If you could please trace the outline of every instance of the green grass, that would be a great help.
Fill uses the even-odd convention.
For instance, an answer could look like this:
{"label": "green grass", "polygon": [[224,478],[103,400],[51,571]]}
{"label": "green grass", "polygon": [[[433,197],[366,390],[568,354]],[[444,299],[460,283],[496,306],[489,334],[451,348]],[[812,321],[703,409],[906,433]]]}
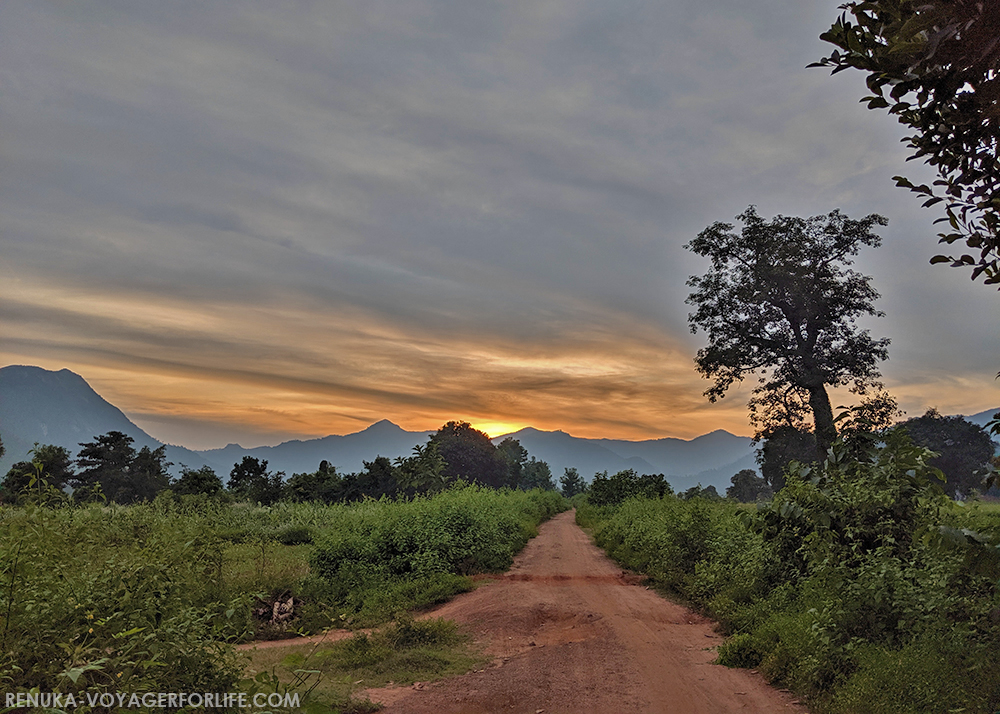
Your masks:
{"label": "green grass", "polygon": [[375,711],[359,693],[366,689],[395,685],[403,686],[423,681],[432,681],[466,672],[485,663],[487,659],[471,647],[469,637],[458,630],[454,623],[443,620],[415,620],[404,618],[378,631],[356,634],[352,637],[332,644],[306,645],[292,643],[284,647],[252,650],[246,674],[251,677],[259,677],[273,690],[299,693],[304,701],[321,705],[336,711],[351,712]]}
{"label": "green grass", "polygon": [[[538,523],[566,506],[559,494],[460,488],[433,497],[406,502],[368,501],[350,505],[283,504],[267,507],[223,503],[206,498],[163,495],[153,502],[128,506],[0,506],[0,690],[71,693],[117,691],[231,691],[242,675],[231,644],[255,638],[265,629],[253,611],[278,595],[295,595],[298,610],[288,629],[299,633],[317,632],[330,627],[381,624],[408,610],[430,606],[472,587],[468,573],[503,568],[534,532]],[[350,580],[314,568],[318,552],[330,543],[352,543],[373,558],[353,560],[361,577]],[[391,548],[396,568],[391,573],[380,568],[384,552],[357,535],[364,525],[392,523],[403,540],[379,539],[379,548]],[[419,648],[406,647],[416,672],[458,666],[430,655],[421,665]]]}

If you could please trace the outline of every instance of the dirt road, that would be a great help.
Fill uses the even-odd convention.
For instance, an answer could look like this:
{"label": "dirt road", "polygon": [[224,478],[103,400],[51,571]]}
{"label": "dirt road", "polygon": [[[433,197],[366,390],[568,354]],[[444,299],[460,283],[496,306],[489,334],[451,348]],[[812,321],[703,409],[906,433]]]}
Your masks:
{"label": "dirt road", "polygon": [[706,620],[638,585],[639,578],[625,573],[593,545],[568,511],[545,523],[505,575],[436,609],[429,616],[450,618],[468,627],[495,662],[486,669],[436,683],[404,688],[369,690],[371,699],[386,704],[384,714],[479,714],[505,712],[516,714],[615,714],[631,712],[692,714],[734,712],[806,712],[787,695],[769,687],[759,675],[712,664],[715,648],[722,640]]}

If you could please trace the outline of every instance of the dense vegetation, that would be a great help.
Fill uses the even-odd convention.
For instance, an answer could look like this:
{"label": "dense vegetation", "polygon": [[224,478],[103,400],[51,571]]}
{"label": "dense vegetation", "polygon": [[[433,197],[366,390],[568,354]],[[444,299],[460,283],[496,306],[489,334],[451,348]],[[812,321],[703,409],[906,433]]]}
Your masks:
{"label": "dense vegetation", "polygon": [[625,566],[647,573],[652,581],[715,617],[730,637],[718,655],[723,664],[757,668],[769,678],[807,696],[820,712],[995,712],[1000,706],[1000,509],[976,505],[958,506],[941,490],[941,473],[930,464],[934,453],[913,444],[902,428],[884,434],[884,443],[861,446],[838,441],[823,466],[792,463],[783,489],[755,510],[724,500],[634,497],[609,507],[584,504],[577,510],[580,523],[593,528],[598,543]]}
{"label": "dense vegetation", "polygon": [[561,496],[553,491],[516,491],[457,485],[434,496],[335,505],[278,503],[270,508],[205,496],[178,496],[165,491],[155,501],[131,505],[71,504],[52,487],[36,479],[22,505],[0,507],[0,684],[6,691],[26,691],[36,686],[42,692],[232,691],[242,675],[230,643],[291,628],[304,631],[385,621],[408,609],[430,603],[470,587],[469,574],[505,568],[539,522],[564,507]]}

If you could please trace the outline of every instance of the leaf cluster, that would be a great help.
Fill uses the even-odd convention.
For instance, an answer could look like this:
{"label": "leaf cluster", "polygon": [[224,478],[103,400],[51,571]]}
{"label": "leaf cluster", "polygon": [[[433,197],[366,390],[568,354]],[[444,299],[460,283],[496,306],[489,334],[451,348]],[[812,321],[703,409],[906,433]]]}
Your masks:
{"label": "leaf cluster", "polygon": [[813,66],[832,67],[835,73],[852,68],[865,72],[870,95],[862,99],[870,109],[885,108],[913,133],[903,139],[913,151],[909,159],[922,159],[937,170],[938,178],[932,185],[915,185],[903,176],[894,177],[898,185],[925,197],[924,207],[944,203],[951,231],[939,235],[941,244],[965,243],[972,253],[956,256],[937,255],[930,262],[972,267],[972,279],[982,276],[987,284],[1000,284],[1000,162],[996,156],[1000,139],[1000,5],[994,0],[868,0],[841,5],[842,15],[820,38],[839,47]]}
{"label": "leaf cluster", "polygon": [[618,472],[609,477],[606,471],[595,475],[587,490],[587,501],[595,506],[615,505],[627,499],[635,497],[652,498],[657,498],[673,494],[673,490],[663,474],[646,474],[640,475],[633,469],[626,469]]}

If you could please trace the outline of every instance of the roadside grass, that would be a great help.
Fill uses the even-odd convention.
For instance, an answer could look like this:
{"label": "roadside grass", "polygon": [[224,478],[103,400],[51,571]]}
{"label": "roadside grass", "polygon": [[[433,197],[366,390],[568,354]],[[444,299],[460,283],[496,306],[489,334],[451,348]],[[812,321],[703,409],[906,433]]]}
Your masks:
{"label": "roadside grass", "polygon": [[303,708],[320,707],[345,714],[359,714],[377,711],[378,706],[358,696],[363,690],[395,685],[405,686],[461,674],[484,664],[489,660],[471,646],[471,637],[459,630],[453,622],[444,620],[415,620],[404,615],[397,621],[379,630],[356,634],[350,638],[333,643],[297,644],[248,651],[249,661],[246,671],[248,677],[271,690],[299,694]]}
{"label": "roadside grass", "polygon": [[935,484],[935,474],[927,465],[928,453],[901,440],[893,440],[861,462],[837,454],[821,468],[801,468],[788,474],[788,484],[771,502],[748,509],[724,501],[637,498],[598,508],[584,502],[577,507],[577,522],[592,529],[596,543],[624,566],[646,574],[656,586],[674,594],[714,618],[729,637],[718,651],[719,664],[757,669],[769,680],[808,698],[812,709],[823,714],[917,714],[953,712],[992,714],[1000,709],[1000,506],[981,502],[953,503]]}
{"label": "roadside grass", "polygon": [[[148,691],[231,691],[243,673],[231,644],[253,639],[383,624],[400,612],[424,608],[472,588],[471,574],[504,570],[542,522],[567,506],[559,494],[457,487],[435,496],[397,502],[385,500],[346,504],[281,503],[268,507],[162,494],[154,502],[125,506],[92,504],[73,507],[60,498],[12,507],[0,504],[0,685],[8,691],[37,690],[67,694]],[[464,666],[408,645],[400,650],[414,659],[413,672]],[[278,597],[294,597],[294,613],[289,621],[271,622],[263,615]],[[376,675],[379,666],[374,660],[364,678]]]}
{"label": "roadside grass", "polygon": [[232,589],[243,592],[266,592],[273,594],[295,588],[301,580],[309,574],[309,557],[313,547],[307,544],[289,545],[266,539],[261,539],[255,542],[229,543],[222,550],[222,579]]}

